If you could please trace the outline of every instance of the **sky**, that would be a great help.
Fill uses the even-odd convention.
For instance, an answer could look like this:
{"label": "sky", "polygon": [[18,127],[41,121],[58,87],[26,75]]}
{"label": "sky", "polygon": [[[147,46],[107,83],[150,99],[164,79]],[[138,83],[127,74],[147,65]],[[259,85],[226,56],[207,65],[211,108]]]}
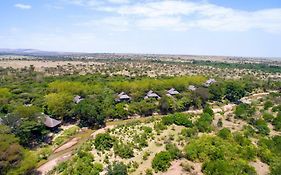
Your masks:
{"label": "sky", "polygon": [[51,51],[89,52],[102,53],[140,53],[173,54],[210,55],[241,56],[270,57],[281,57],[281,0],[161,0],[44,0],[0,0],[0,48],[28,48]]}

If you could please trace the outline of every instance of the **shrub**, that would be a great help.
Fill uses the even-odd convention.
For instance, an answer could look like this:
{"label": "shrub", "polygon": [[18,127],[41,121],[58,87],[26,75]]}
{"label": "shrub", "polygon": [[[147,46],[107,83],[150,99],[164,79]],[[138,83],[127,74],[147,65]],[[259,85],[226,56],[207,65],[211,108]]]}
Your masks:
{"label": "shrub", "polygon": [[125,144],[121,143],[117,144],[115,144],[113,148],[114,149],[114,153],[122,158],[127,158],[125,159],[133,157],[134,155],[133,149],[129,146]]}
{"label": "shrub", "polygon": [[179,165],[183,168],[183,170],[187,172],[191,172],[192,168],[193,169],[195,168],[187,162],[183,162]]}
{"label": "shrub", "polygon": [[230,175],[243,174],[252,175],[256,175],[255,169],[247,164],[243,161],[235,161],[217,160],[212,160],[214,161],[210,161],[203,164],[203,170],[204,174],[209,175]]}
{"label": "shrub", "polygon": [[199,131],[202,132],[208,132],[212,131],[212,128],[211,123],[213,119],[213,117],[211,115],[207,113],[203,113],[199,119],[197,120],[196,124],[195,124]]}
{"label": "shrub", "polygon": [[268,135],[270,131],[270,130],[267,125],[268,124],[264,121],[265,120],[259,119],[254,122],[254,126],[257,128],[258,132],[259,133],[264,135]]}
{"label": "shrub", "polygon": [[264,104],[264,109],[267,110],[271,107],[273,106],[273,105],[272,101],[266,101]]}
{"label": "shrub", "polygon": [[241,119],[245,120],[252,116],[255,112],[255,109],[250,106],[251,105],[245,104],[241,103],[243,104],[239,104],[236,108],[234,112],[234,113],[237,118],[241,118]]}
{"label": "shrub", "polygon": [[148,169],[145,171],[145,175],[153,175],[153,170],[152,169]]}
{"label": "shrub", "polygon": [[179,150],[175,144],[173,144],[169,143],[168,145],[167,143],[165,147],[168,152],[169,152],[171,159],[179,159],[181,156],[182,155],[180,150]]}
{"label": "shrub", "polygon": [[174,115],[165,115],[167,116],[163,116],[162,119],[162,123],[165,125],[172,125],[175,121],[174,117],[172,116]]}
{"label": "shrub", "polygon": [[174,117],[175,119],[174,124],[181,126],[190,127],[192,126],[192,122],[189,118],[191,117],[189,115],[181,113],[176,113],[175,115],[174,113]]}
{"label": "shrub", "polygon": [[228,128],[224,128],[222,129],[218,132],[218,136],[224,139],[227,139],[231,137],[231,132]]}
{"label": "shrub", "polygon": [[109,165],[108,168],[108,170],[107,175],[127,175],[128,173],[127,167],[124,163],[120,162],[114,162],[114,163]]}
{"label": "shrub", "polygon": [[274,125],[274,129],[278,131],[281,131],[281,115],[278,115],[275,119],[274,117],[272,124]]}
{"label": "shrub", "polygon": [[146,151],[147,152],[144,152],[143,156],[143,160],[147,160],[150,155],[150,152]]}
{"label": "shrub", "polygon": [[160,171],[162,172],[167,171],[171,164],[172,159],[170,153],[167,151],[162,151],[158,153],[157,153],[153,159],[152,162],[152,167],[156,172]]}
{"label": "shrub", "polygon": [[223,125],[222,119],[220,118],[217,123],[217,127],[221,128]]}
{"label": "shrub", "polygon": [[167,129],[167,126],[162,123],[164,122],[156,122],[154,125],[154,129],[158,132],[162,131],[163,130]]}
{"label": "shrub", "polygon": [[102,134],[97,134],[97,135],[94,141],[94,145],[96,149],[101,151],[104,150],[108,150],[113,147],[113,145],[115,141],[115,139],[111,137],[109,133],[100,133]]}
{"label": "shrub", "polygon": [[273,112],[277,112],[281,111],[281,105],[276,105],[278,106],[274,106],[272,109]]}
{"label": "shrub", "polygon": [[209,105],[206,105],[204,109],[203,108],[203,113],[207,113],[211,116],[213,117],[214,116],[214,112],[213,111],[210,107]]}
{"label": "shrub", "polygon": [[185,128],[181,130],[181,134],[186,137],[191,137],[196,135],[197,133],[197,129],[194,127],[190,128]]}
{"label": "shrub", "polygon": [[267,112],[266,111],[263,115],[263,119],[268,122],[272,122],[274,118],[275,117],[271,114]]}
{"label": "shrub", "polygon": [[172,114],[162,117],[162,121],[164,125],[169,125],[174,124],[187,127],[191,127],[192,126],[192,122],[189,118],[191,117],[189,115],[181,113],[174,113],[176,114]]}

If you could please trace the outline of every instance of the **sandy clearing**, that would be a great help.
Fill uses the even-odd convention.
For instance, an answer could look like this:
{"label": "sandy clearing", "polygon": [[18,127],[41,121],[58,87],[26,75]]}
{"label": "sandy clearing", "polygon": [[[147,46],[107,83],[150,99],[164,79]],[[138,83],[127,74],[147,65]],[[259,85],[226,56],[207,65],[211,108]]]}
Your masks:
{"label": "sandy clearing", "polygon": [[257,173],[257,175],[268,175],[270,171],[269,172],[269,167],[268,165],[264,163],[259,160],[254,161],[256,162],[250,162],[249,164],[254,167]]}

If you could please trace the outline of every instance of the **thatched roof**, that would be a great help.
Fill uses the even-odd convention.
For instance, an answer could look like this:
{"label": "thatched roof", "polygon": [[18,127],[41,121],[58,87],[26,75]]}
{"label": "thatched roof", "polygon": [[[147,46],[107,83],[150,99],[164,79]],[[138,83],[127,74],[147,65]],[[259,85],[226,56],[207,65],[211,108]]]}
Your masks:
{"label": "thatched roof", "polygon": [[48,128],[52,128],[57,126],[62,123],[61,122],[61,121],[54,119],[48,116],[46,116],[44,122],[45,126],[50,127]]}
{"label": "thatched roof", "polygon": [[191,85],[187,88],[191,91],[195,91],[197,88],[193,85]]}
{"label": "thatched roof", "polygon": [[173,88],[172,88],[166,92],[169,92],[167,93],[171,95],[175,95],[179,94],[179,92]]}
{"label": "thatched roof", "polygon": [[160,96],[152,91],[151,89],[144,98],[146,99],[149,98],[158,98],[156,99],[160,98]]}
{"label": "thatched roof", "polygon": [[131,100],[131,97],[124,92],[120,92],[122,93],[118,94],[118,97],[114,100],[119,101],[127,101]]}

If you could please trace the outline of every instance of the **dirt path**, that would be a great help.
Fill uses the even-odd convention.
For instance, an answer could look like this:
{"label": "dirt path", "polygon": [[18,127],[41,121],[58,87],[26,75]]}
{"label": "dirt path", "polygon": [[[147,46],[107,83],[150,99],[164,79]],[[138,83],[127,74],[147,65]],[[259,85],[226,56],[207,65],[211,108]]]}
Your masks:
{"label": "dirt path", "polygon": [[37,169],[37,170],[40,174],[45,175],[50,171],[56,166],[60,163],[65,161],[71,158],[72,153],[70,152],[68,152],[64,154],[59,156],[59,157],[53,159],[44,164]]}
{"label": "dirt path", "polygon": [[77,144],[80,139],[81,138],[74,138],[65,144],[61,146],[54,151],[54,153],[57,153],[65,150],[69,148],[70,148],[76,144]]}
{"label": "dirt path", "polygon": [[49,157],[47,162],[37,168],[37,170],[40,174],[44,175],[48,173],[50,171],[56,166],[60,163],[69,160],[71,157],[73,152],[80,146],[90,138],[93,132],[94,131],[89,129],[79,133],[67,142],[55,150],[51,156]]}

